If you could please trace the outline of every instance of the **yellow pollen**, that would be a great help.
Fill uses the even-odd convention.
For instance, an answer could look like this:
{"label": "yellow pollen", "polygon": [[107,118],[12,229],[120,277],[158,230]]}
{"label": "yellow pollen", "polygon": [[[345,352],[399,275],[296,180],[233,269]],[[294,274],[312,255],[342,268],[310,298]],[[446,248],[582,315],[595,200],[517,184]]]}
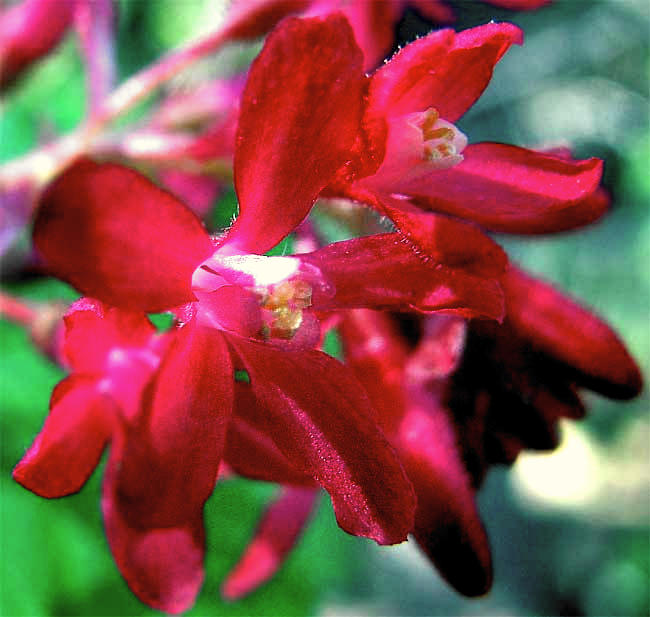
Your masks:
{"label": "yellow pollen", "polygon": [[467,142],[465,136],[453,125],[441,119],[438,111],[433,107],[421,113],[415,124],[421,131],[423,144],[422,149],[422,155],[425,160],[439,164],[443,168],[452,166],[462,160],[461,153]]}
{"label": "yellow pollen", "polygon": [[261,334],[265,339],[272,338],[291,339],[296,333],[303,321],[302,311],[311,305],[312,289],[310,285],[301,279],[291,281],[284,281],[273,287],[261,300],[262,308],[270,311],[270,322],[263,327]]}

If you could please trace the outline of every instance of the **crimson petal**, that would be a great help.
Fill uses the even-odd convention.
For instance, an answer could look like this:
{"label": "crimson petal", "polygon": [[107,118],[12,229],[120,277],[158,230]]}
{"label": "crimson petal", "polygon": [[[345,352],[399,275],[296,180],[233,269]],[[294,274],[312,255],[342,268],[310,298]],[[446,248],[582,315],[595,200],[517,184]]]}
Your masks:
{"label": "crimson petal", "polygon": [[226,599],[233,600],[238,599],[250,593],[272,577],[282,565],[299,538],[311,515],[318,493],[315,489],[286,488],[281,494],[265,511],[252,539],[239,561],[222,585],[222,594]]}
{"label": "crimson petal", "polygon": [[[225,462],[238,474],[248,478],[270,482],[298,486],[316,486],[312,476],[304,473],[295,468],[276,445],[271,436],[262,431],[256,424],[249,421],[246,416],[246,410],[254,408],[255,400],[253,393],[245,383],[235,383],[235,405],[229,426],[224,455]],[[244,409],[240,414],[239,409]]]}
{"label": "crimson petal", "polygon": [[108,398],[101,394],[95,380],[73,375],[60,382],[52,393],[51,410],[41,431],[32,445],[13,471],[13,477],[17,482],[38,495],[48,498],[60,497],[77,492],[84,484],[96,466],[110,436],[116,412],[115,407]]}
{"label": "crimson petal", "polygon": [[402,115],[434,107],[446,121],[455,122],[471,107],[489,83],[495,65],[512,44],[523,42],[521,30],[512,24],[504,23],[492,23],[456,33],[449,29],[440,30],[407,45],[373,75],[369,94],[368,117],[374,117]]}
{"label": "crimson petal", "polygon": [[415,519],[414,535],[419,544],[437,567],[445,579],[464,595],[473,596],[484,594],[492,585],[492,566],[487,536],[474,502],[474,495],[469,478],[459,457],[454,431],[446,412],[440,408],[428,397],[424,407],[420,407],[416,401],[408,410],[403,420],[398,449],[417,494],[418,502]]}
{"label": "crimson petal", "polygon": [[240,202],[240,214],[227,239],[241,251],[262,253],[273,247],[305,218],[319,193],[329,182],[337,170],[348,160],[360,124],[362,91],[365,79],[362,72],[362,56],[348,22],[340,15],[319,19],[288,19],[269,36],[263,50],[252,65],[242,101],[234,163],[234,179]]}
{"label": "crimson petal", "polygon": [[372,236],[335,243],[311,253],[301,255],[301,259],[319,268],[324,276],[335,288],[335,295],[320,294],[316,290],[312,299],[316,310],[331,310],[349,308],[367,308],[401,310],[414,309],[423,311],[446,310],[465,317],[480,317],[500,320],[503,316],[503,300],[500,286],[496,278],[475,275],[476,266],[471,263],[476,253],[471,247],[465,256],[461,258],[460,243],[449,242],[440,246],[441,253],[448,247],[453,248],[437,262],[415,246],[409,245],[401,235],[393,233]]}
{"label": "crimson petal", "polygon": [[141,601],[154,608],[169,613],[181,613],[192,606],[203,582],[204,529],[201,517],[173,526],[158,528],[142,528],[132,524],[122,508],[115,477],[119,459],[117,455],[109,461],[104,483],[102,505],[106,536],[115,561],[130,588]]}
{"label": "crimson petal", "polygon": [[234,379],[229,353],[220,331],[200,326],[193,320],[175,332],[176,339],[163,359],[159,372],[143,401],[145,411],[131,430],[118,478],[120,497],[131,518],[150,528],[171,526],[198,514],[214,488],[223,451],[226,431],[232,408]]}
{"label": "crimson petal", "polygon": [[158,375],[145,396],[143,413],[128,430],[123,439],[113,445],[105,482],[103,504],[107,535],[116,563],[132,590],[147,604],[169,612],[181,612],[191,606],[203,580],[204,533],[202,523],[203,507],[216,482],[233,397],[233,376],[229,353],[220,333],[191,321],[175,333],[176,339],[163,360]]}
{"label": "crimson petal", "polygon": [[620,340],[610,327],[593,314],[549,285],[512,266],[503,280],[509,322],[517,334],[556,360],[568,366],[575,372],[578,383],[612,398],[632,398],[642,390],[642,379],[639,369]]}
{"label": "crimson petal", "polygon": [[514,233],[536,234],[567,230],[584,225],[597,219],[605,212],[609,200],[597,190],[602,174],[602,161],[594,158],[580,161],[569,160],[548,154],[498,143],[481,143],[468,146],[463,152],[464,160],[449,170],[437,170],[424,179],[410,182],[394,189],[399,192],[412,196],[418,205],[474,221],[491,230]]}
{"label": "crimson petal", "polygon": [[246,366],[257,405],[241,412],[270,435],[283,453],[296,468],[310,474],[330,493],[339,525],[349,533],[372,538],[380,544],[389,544],[403,541],[412,526],[415,502],[410,484],[392,448],[372,419],[374,412],[359,383],[334,359],[318,351],[279,352],[270,347],[230,336],[229,340]]}
{"label": "crimson petal", "polygon": [[214,250],[209,236],[196,216],[180,202],[133,170],[114,164],[97,164],[89,160],[83,160],[73,165],[51,184],[42,198],[34,226],[34,242],[51,272],[74,286],[85,294],[122,308],[151,312],[157,312],[195,299],[190,289],[193,270]]}

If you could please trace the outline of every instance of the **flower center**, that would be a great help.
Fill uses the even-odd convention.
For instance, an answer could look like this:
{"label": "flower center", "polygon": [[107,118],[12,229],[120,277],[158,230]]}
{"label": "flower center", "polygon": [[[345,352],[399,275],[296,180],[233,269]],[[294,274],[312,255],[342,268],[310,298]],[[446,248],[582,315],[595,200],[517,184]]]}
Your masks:
{"label": "flower center", "polygon": [[289,340],[293,337],[303,322],[303,310],[311,306],[312,286],[304,280],[295,279],[284,281],[269,288],[264,289],[257,292],[261,299],[260,304],[263,310],[264,325],[262,327],[261,334],[264,339],[277,338]]}
{"label": "flower center", "polygon": [[467,137],[454,125],[440,118],[438,111],[434,108],[430,108],[425,111],[409,115],[409,123],[421,131],[422,145],[422,159],[434,164],[436,169],[447,169],[457,164],[463,160],[462,152],[467,144]]}

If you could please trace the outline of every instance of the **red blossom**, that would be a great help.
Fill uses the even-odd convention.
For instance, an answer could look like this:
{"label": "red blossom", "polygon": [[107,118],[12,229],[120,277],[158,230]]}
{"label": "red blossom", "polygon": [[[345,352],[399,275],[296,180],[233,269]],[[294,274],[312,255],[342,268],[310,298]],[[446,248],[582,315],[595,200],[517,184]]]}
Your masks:
{"label": "red blossom", "polygon": [[[48,269],[84,293],[115,307],[104,325],[110,332],[89,348],[85,320],[98,321],[92,313],[76,311],[68,336],[68,354],[75,373],[57,391],[48,423],[15,474],[26,486],[51,497],[80,488],[108,439],[112,444],[104,488],[103,506],[108,538],[118,566],[132,589],[143,601],[167,611],[182,611],[191,604],[202,579],[203,533],[201,510],[215,483],[222,454],[233,469],[246,468],[239,449],[227,444],[228,437],[253,445],[251,455],[273,453],[277,480],[323,486],[330,494],[339,524],[346,530],[384,544],[402,541],[413,524],[414,495],[401,465],[376,423],[367,395],[338,361],[314,349],[321,333],[315,311],[352,307],[385,307],[429,311],[439,309],[498,318],[502,315],[501,295],[496,280],[505,265],[503,254],[488,241],[478,250],[450,240],[433,259],[427,260],[390,235],[358,239],[299,256],[268,257],[261,254],[291,232],[306,216],[318,194],[350,157],[361,117],[362,59],[344,18],[288,20],[271,35],[251,70],[243,96],[235,154],[235,183],[240,202],[240,216],[226,235],[213,241],[194,214],[178,200],[126,167],[83,160],[70,167],[43,193],[34,227],[34,242]],[[168,345],[161,355],[146,354],[153,331],[142,313],[175,310],[180,324],[163,338]],[[67,441],[80,450],[76,467],[63,473],[60,462],[46,470],[41,451],[57,461]],[[61,407],[76,423],[62,432],[56,429]],[[249,383],[235,382],[235,370],[246,370]],[[408,273],[408,284],[394,275],[399,268]],[[234,390],[246,392],[233,402]],[[143,368],[130,368],[144,357]],[[124,346],[138,350],[124,355]]]}
{"label": "red blossom", "polygon": [[603,162],[597,159],[575,160],[563,153],[539,152],[499,143],[467,144],[467,139],[454,124],[474,104],[488,84],[495,66],[511,45],[522,43],[522,33],[515,25],[492,23],[458,33],[448,30],[440,30],[409,44],[371,76],[363,120],[364,132],[357,143],[358,159],[328,190],[330,195],[345,197],[372,206],[393,220],[400,231],[415,240],[415,234],[422,236],[421,228],[428,225],[429,211],[440,212],[475,222],[490,230],[514,233],[536,234],[566,230],[581,226],[600,217],[608,206],[608,200],[599,187]]}
{"label": "red blossom", "polygon": [[413,532],[416,540],[447,580],[460,592],[470,596],[485,593],[491,585],[492,575],[488,541],[473,498],[491,464],[512,463],[523,448],[552,449],[557,445],[556,424],[561,417],[577,419],[585,414],[577,389],[585,387],[613,398],[631,398],[640,392],[642,383],[638,368],[615,333],[600,319],[552,287],[512,267],[503,278],[507,316],[502,325],[475,320],[467,323],[457,317],[431,316],[415,319],[357,310],[347,314],[342,326],[347,363],[369,393],[386,434],[397,450],[417,493],[418,501]]}

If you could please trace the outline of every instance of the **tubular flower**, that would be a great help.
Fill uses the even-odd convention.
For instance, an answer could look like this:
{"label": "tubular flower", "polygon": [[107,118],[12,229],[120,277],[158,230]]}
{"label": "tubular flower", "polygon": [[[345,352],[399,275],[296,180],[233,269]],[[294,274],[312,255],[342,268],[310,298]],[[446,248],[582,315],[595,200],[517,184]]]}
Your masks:
{"label": "tubular flower", "polygon": [[609,201],[599,187],[603,162],[597,159],[573,160],[564,153],[538,152],[499,143],[469,143],[456,124],[479,97],[489,82],[495,66],[511,45],[522,43],[522,33],[516,26],[504,23],[492,23],[457,33],[447,29],[437,31],[406,46],[371,76],[363,117],[364,130],[357,145],[359,160],[347,168],[328,189],[329,194],[371,205],[393,220],[400,231],[426,251],[430,210],[469,220],[493,231],[532,234],[552,232],[575,228],[594,220],[604,213]]}
{"label": "tubular flower", "polygon": [[[347,22],[341,17],[286,20],[270,37],[252,68],[243,94],[236,144],[234,176],[241,214],[225,236],[212,240],[191,210],[140,175],[122,166],[81,160],[64,172],[43,194],[34,226],[34,243],[48,269],[84,293],[128,315],[171,310],[178,324],[165,338],[169,342],[140,397],[140,408],[133,404],[132,428],[114,430],[103,504],[107,535],[117,564],[133,591],[148,604],[174,613],[192,604],[202,579],[203,534],[201,520],[202,505],[213,488],[222,458],[233,470],[254,477],[329,491],[340,527],[386,545],[404,540],[412,524],[415,501],[411,486],[394,451],[381,432],[364,390],[337,361],[314,348],[320,340],[319,312],[359,307],[425,311],[443,310],[465,316],[503,317],[502,293],[498,282],[507,260],[496,244],[464,224],[441,219],[440,229],[448,231],[435,256],[419,256],[394,233],[354,239],[301,255],[273,257],[263,255],[304,220],[316,197],[350,156],[359,128],[363,85],[362,58]],[[22,461],[17,476],[26,487],[42,472],[41,460]],[[47,489],[48,474],[41,494],[61,494],[60,488]],[[109,363],[123,356],[108,352]]]}
{"label": "tubular flower", "polygon": [[427,316],[412,320],[370,311],[350,311],[343,320],[342,331],[347,363],[363,384],[377,410],[384,431],[396,449],[418,496],[413,533],[416,540],[449,583],[462,593],[471,596],[485,593],[491,585],[492,573],[488,541],[473,498],[491,464],[512,463],[523,448],[552,449],[557,445],[556,426],[560,418],[580,419],[585,412],[576,389],[586,387],[612,398],[625,399],[636,396],[642,388],[640,372],[616,334],[601,320],[551,286],[511,266],[503,279],[507,316],[500,326],[478,320],[467,322],[455,316]]}

